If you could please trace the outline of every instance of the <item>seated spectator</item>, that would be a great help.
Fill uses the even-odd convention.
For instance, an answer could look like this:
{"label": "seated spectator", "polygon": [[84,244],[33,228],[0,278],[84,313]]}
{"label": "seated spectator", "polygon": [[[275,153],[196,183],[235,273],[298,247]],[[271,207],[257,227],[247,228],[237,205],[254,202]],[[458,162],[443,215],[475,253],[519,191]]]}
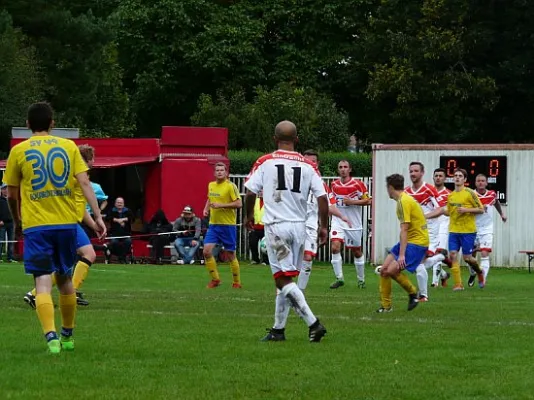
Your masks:
{"label": "seated spectator", "polygon": [[[119,197],[115,200],[115,204],[106,219],[110,222],[109,236],[114,237],[122,237],[111,240],[110,248],[110,252],[118,257],[120,263],[126,263],[126,257],[130,252],[132,242],[131,241],[131,223],[133,222],[134,216],[130,209],[124,206],[124,198]],[[124,236],[128,236],[129,237],[121,238]]]}
{"label": "seated spectator", "polygon": [[156,264],[163,264],[164,248],[170,241],[170,235],[159,235],[162,233],[166,233],[171,232],[172,226],[169,222],[163,210],[156,211],[147,226],[146,232],[153,235],[149,237],[149,242],[152,246],[152,250],[151,255]]}
{"label": "seated spectator", "polygon": [[[177,233],[177,237],[174,243],[176,250],[181,258],[178,262],[180,264],[192,264],[196,261],[194,258],[197,250],[200,245],[201,225],[201,220],[193,213],[193,209],[189,206],[185,206],[181,215],[173,224],[173,231]],[[189,246],[189,250],[185,248]]]}
{"label": "seated spectator", "polygon": [[254,224],[253,228],[249,233],[249,246],[251,253],[251,264],[258,264],[263,263],[267,264],[268,261],[266,255],[260,254],[259,247],[259,242],[265,236],[264,230],[264,226],[262,222],[262,219],[264,212],[262,193],[261,191],[256,199],[254,210]]}

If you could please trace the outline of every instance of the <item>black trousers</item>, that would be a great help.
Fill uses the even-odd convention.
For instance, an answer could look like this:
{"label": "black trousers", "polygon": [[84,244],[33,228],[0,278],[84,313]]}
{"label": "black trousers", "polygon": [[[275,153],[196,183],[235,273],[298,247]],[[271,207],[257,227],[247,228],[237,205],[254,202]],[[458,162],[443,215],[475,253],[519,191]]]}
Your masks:
{"label": "black trousers", "polygon": [[170,239],[165,235],[156,235],[158,236],[154,236],[150,237],[149,243],[152,245],[152,251],[153,257],[157,260],[159,260],[163,258],[164,254],[164,246],[168,243],[168,239]]}
{"label": "black trousers", "polygon": [[258,249],[258,245],[259,241],[265,236],[264,230],[252,230],[249,234],[249,246],[251,251],[252,257],[252,261],[258,263],[262,262],[266,262],[266,256],[262,256],[260,260],[260,255]]}

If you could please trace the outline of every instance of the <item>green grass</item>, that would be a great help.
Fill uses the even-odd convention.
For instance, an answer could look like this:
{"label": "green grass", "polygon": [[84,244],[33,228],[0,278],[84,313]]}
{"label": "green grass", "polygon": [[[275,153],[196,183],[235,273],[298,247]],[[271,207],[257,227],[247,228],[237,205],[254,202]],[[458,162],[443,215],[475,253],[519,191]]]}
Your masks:
{"label": "green grass", "polygon": [[314,268],[307,293],[309,304],[328,329],[328,334],[319,345],[307,343],[307,326],[292,313],[286,331],[287,342],[263,343],[258,341],[273,322],[274,288],[268,267],[252,267],[245,264],[242,268],[243,290],[231,289],[229,267],[221,266],[222,287],[212,290],[204,289],[209,277],[203,267],[165,266],[94,266],[83,288],[91,306],[78,310],[75,352],[54,356],[48,355],[36,316],[21,299],[32,284],[31,278],[23,274],[22,265],[0,265],[0,333],[0,399],[7,399],[237,399],[534,399],[533,343],[534,311],[532,290],[534,277],[523,270],[491,270],[486,290],[472,288],[456,294],[449,289],[430,289],[430,301],[411,312],[406,312],[407,298],[394,283],[394,313],[375,314],[378,304],[377,276],[368,268],[367,290],[357,290],[354,267],[345,265],[346,286],[336,291],[327,289],[332,280],[331,267],[323,266]]}

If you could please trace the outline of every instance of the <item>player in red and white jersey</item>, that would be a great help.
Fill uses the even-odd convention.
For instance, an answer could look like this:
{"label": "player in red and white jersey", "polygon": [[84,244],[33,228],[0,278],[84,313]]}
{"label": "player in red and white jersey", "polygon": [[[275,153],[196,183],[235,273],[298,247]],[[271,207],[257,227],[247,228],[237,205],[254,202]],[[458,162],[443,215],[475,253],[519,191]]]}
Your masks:
{"label": "player in red and white jersey", "polygon": [[277,290],[274,325],[262,341],[285,341],[285,326],[291,305],[300,317],[306,322],[309,328],[309,341],[318,343],[327,331],[312,312],[306,301],[303,293],[293,281],[292,278],[299,275],[299,269],[302,264],[306,235],[307,201],[310,191],[317,199],[320,223],[319,239],[320,245],[327,241],[328,201],[323,182],[315,166],[293,149],[298,139],[295,125],[288,121],[282,121],[276,126],[274,138],[278,147],[277,151],[259,158],[254,165],[245,185],[248,190],[246,197],[246,209],[247,213],[246,226],[251,230],[254,220],[254,206],[257,193],[263,190],[264,210],[263,219],[268,257]]}
{"label": "player in red and white jersey", "polygon": [[[319,218],[317,200],[311,191],[308,197],[306,228],[306,239],[304,251],[304,256],[297,284],[301,290],[305,290],[307,286],[312,269],[313,259],[315,257],[317,250],[317,234],[319,226]],[[329,200],[329,214],[340,218],[350,225],[349,221],[339,210],[336,206],[336,201],[334,196],[329,187],[324,183],[325,190]],[[312,162],[318,167],[319,163],[318,152],[314,150],[307,150],[303,153],[305,158]]]}
{"label": "player in red and white jersey", "polygon": [[332,256],[331,261],[336,279],[330,286],[331,289],[336,289],[344,285],[344,278],[342,265],[343,261],[341,255],[341,245],[344,243],[346,247],[351,249],[354,255],[354,261],[358,282],[358,288],[365,288],[365,259],[363,255],[361,246],[363,227],[362,219],[363,207],[372,203],[368,193],[368,189],[363,182],[351,177],[351,168],[350,163],[346,160],[341,160],[338,164],[339,179],[335,180],[331,185],[331,190],[336,200],[336,204],[342,215],[348,219],[350,225],[346,222],[337,217],[332,218],[330,233],[331,247]]}
{"label": "player in red and white jersey", "polygon": [[[415,161],[410,163],[409,168],[409,174],[412,182],[412,186],[406,187],[405,192],[414,198],[422,207],[425,216],[439,207],[437,200],[438,194],[435,187],[423,181],[424,172],[425,172],[424,166],[421,162]],[[427,253],[427,257],[422,264],[417,267],[416,274],[419,291],[419,301],[424,302],[428,301],[428,277],[427,268],[432,268],[434,264],[445,259],[444,254],[435,254],[438,246],[438,238],[439,226],[436,218],[427,218],[427,226],[429,235],[430,243]]]}
{"label": "player in red and white jersey", "polygon": [[[500,203],[497,198],[497,192],[487,189],[487,177],[483,174],[478,174],[475,183],[476,189],[476,193],[484,207],[485,213],[476,215],[476,225],[477,229],[476,246],[481,255],[480,265],[483,271],[485,282],[490,268],[489,254],[492,250],[494,228],[494,208],[498,212],[503,222],[507,222],[507,217]],[[472,287],[475,282],[476,273],[470,268],[470,277],[468,281],[468,286]]]}
{"label": "player in red and white jersey", "polygon": [[[436,199],[439,206],[442,208],[446,206],[448,197],[451,192],[448,188],[445,187],[446,170],[442,168],[435,169],[433,174],[434,186],[436,189],[438,195]],[[448,250],[449,222],[449,217],[444,214],[437,218],[438,230],[438,242],[436,251],[444,250]],[[450,276],[451,275],[442,268],[442,262],[440,261],[433,265],[432,287],[438,287],[440,282],[443,287],[447,286],[447,281]]]}

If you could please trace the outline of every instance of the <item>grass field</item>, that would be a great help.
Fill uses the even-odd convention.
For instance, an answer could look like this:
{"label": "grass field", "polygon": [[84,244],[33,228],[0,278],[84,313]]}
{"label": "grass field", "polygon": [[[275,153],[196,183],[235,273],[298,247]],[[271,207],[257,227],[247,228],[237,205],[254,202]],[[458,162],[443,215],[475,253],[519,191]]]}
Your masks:
{"label": "grass field", "polygon": [[407,313],[407,297],[394,284],[394,313],[375,314],[378,304],[377,276],[368,268],[367,289],[357,290],[354,267],[344,266],[348,285],[336,291],[327,289],[333,277],[329,265],[314,268],[306,295],[312,308],[329,332],[320,344],[307,343],[307,326],[292,313],[286,331],[287,342],[265,343],[259,341],[273,321],[274,289],[268,268],[243,265],[242,270],[244,289],[232,289],[229,267],[221,266],[222,288],[204,289],[209,277],[203,267],[98,265],[93,267],[83,289],[91,305],[78,311],[75,352],[52,356],[48,354],[35,313],[21,299],[32,284],[31,278],[23,274],[22,266],[0,264],[0,322],[2,337],[0,344],[0,399],[264,399],[534,399],[534,306],[533,298],[534,276],[523,270],[491,270],[486,289],[472,288],[463,292],[430,288],[430,301]]}

